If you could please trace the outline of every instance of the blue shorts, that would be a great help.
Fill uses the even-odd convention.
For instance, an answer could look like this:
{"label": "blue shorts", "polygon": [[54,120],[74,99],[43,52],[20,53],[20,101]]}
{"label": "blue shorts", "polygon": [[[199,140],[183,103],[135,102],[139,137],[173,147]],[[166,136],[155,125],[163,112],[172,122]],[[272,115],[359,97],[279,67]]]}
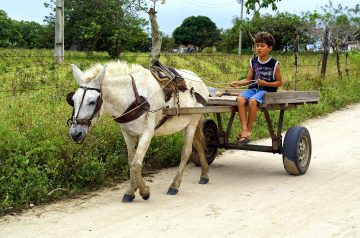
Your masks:
{"label": "blue shorts", "polygon": [[239,96],[241,96],[245,98],[247,102],[250,99],[254,99],[260,104],[264,103],[263,102],[265,93],[267,93],[267,91],[266,90],[251,88],[252,89],[248,89],[240,94]]}

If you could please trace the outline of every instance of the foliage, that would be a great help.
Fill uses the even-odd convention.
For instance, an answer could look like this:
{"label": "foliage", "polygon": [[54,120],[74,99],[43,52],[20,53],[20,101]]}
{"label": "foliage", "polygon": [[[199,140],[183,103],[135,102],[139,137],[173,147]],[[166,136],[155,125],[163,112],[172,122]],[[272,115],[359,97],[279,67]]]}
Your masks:
{"label": "foliage", "polygon": [[[94,51],[107,51],[111,57],[117,57],[123,51],[134,51],[147,48],[148,40],[147,33],[143,31],[143,27],[146,23],[144,19],[138,18],[133,9],[129,4],[130,1],[104,0],[95,0],[91,1],[79,0],[70,0],[64,2],[65,28],[65,49],[76,49],[89,52]],[[55,18],[53,13],[45,19],[48,24],[53,25]],[[50,8],[54,8],[56,0],[50,0],[50,3],[45,5]]]}
{"label": "foliage", "polygon": [[260,10],[263,8],[267,8],[270,4],[273,11],[277,10],[276,2],[280,2],[282,0],[248,0],[245,2],[245,6],[248,14],[252,11],[254,12],[254,16],[259,16],[260,14]]}
{"label": "foliage", "polygon": [[50,27],[41,25],[35,22],[19,21],[14,20],[10,19],[4,11],[0,9],[0,47],[6,48],[9,47],[25,48],[32,49],[50,48],[53,44],[53,35],[48,34],[51,32]]}
{"label": "foliage", "polygon": [[214,46],[220,39],[220,33],[217,28],[215,23],[211,21],[211,19],[205,16],[192,16],[185,19],[181,25],[175,29],[173,33],[173,37],[175,41],[175,43],[180,44],[189,45],[187,44],[192,44],[197,47],[201,50],[208,46]]}
{"label": "foliage", "polygon": [[274,49],[284,51],[292,50],[297,33],[300,35],[300,45],[304,50],[308,44],[315,43],[310,33],[309,27],[312,27],[311,23],[305,15],[301,17],[294,14],[286,13],[280,13],[274,16],[268,14],[257,17],[256,18],[243,20],[235,19],[234,26],[230,29],[223,32],[219,50],[229,53],[238,48],[238,41],[239,29],[241,28],[244,33],[243,36],[243,48],[252,48],[253,42],[250,36],[262,31],[266,31],[272,34],[277,42]]}
{"label": "foliage", "polygon": [[[82,145],[73,144],[69,138],[66,122],[71,113],[71,108],[65,103],[65,95],[78,87],[72,77],[70,63],[76,64],[83,70],[95,63],[104,63],[110,60],[106,53],[94,53],[90,55],[77,52],[66,52],[64,64],[60,65],[54,63],[52,51],[42,50],[34,50],[2,49],[0,57],[0,76],[2,83],[0,87],[1,119],[0,124],[0,214],[26,208],[31,204],[37,205],[88,191],[126,179],[129,175],[126,148],[118,126],[109,116],[103,116],[90,132]],[[305,106],[285,113],[284,129],[310,117],[323,115],[347,104],[360,101],[358,78],[360,74],[360,53],[350,53],[350,67],[351,77],[345,81],[334,80],[330,77],[319,82],[316,63],[320,55],[307,53],[300,56],[300,90],[321,90],[321,104],[313,106]],[[200,75],[208,86],[218,87],[227,87],[229,82],[245,75],[250,54],[241,58],[235,55],[213,54],[202,55],[198,54],[190,55],[163,54],[161,60],[164,64],[193,71]],[[181,133],[170,136],[154,138],[145,158],[144,174],[150,170],[176,165],[179,160],[182,137]],[[280,61],[284,80],[284,89],[293,89],[294,79],[294,72],[292,55],[273,52],[274,56]],[[123,53],[121,58],[131,63],[137,63],[148,66],[148,54]],[[268,136],[264,120],[259,115],[254,128],[254,139]],[[240,130],[237,118],[232,131],[231,139]],[[329,75],[333,75],[337,68],[334,63],[329,65]]]}
{"label": "foliage", "polygon": [[176,46],[174,38],[171,37],[166,35],[163,35],[162,38],[162,51],[168,51],[177,47],[177,44]]}

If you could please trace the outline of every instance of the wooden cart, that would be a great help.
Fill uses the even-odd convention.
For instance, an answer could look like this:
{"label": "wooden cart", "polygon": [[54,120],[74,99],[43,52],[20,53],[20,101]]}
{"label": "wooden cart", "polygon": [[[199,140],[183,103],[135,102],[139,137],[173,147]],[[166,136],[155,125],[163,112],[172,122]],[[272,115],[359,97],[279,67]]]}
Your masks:
{"label": "wooden cart", "polygon": [[[281,135],[285,110],[292,109],[305,104],[315,104],[319,102],[319,91],[283,91],[265,94],[263,103],[260,108],[264,115],[266,120],[270,136],[272,140],[272,145],[257,145],[251,144],[241,145],[229,142],[229,137],[234,119],[237,113],[237,96],[240,92],[233,90],[225,90],[221,96],[211,97],[205,107],[191,108],[168,108],[163,110],[163,115],[173,115],[215,113],[217,122],[210,119],[205,119],[203,129],[207,144],[206,157],[209,164],[213,162],[218,152],[218,148],[246,150],[253,151],[276,153],[282,154],[284,167],[287,172],[292,175],[301,175],[306,173],[310,163],[312,146],[309,132],[305,127],[299,126],[295,126],[288,129],[285,135],[284,142]],[[275,129],[269,114],[269,110],[279,110],[278,125]],[[221,113],[232,113],[225,129],[223,127]],[[195,150],[189,159],[199,166],[200,163]]]}

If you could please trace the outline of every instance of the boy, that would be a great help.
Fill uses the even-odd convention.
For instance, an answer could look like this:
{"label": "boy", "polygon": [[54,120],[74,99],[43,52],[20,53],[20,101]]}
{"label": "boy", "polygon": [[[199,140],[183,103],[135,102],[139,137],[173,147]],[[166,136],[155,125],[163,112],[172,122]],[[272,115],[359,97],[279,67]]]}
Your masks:
{"label": "boy", "polygon": [[[232,82],[230,86],[235,87],[249,85],[248,89],[239,95],[237,100],[238,104],[238,111],[243,132],[236,137],[240,145],[246,145],[250,140],[252,125],[256,118],[258,107],[263,101],[264,95],[267,92],[276,92],[278,87],[282,86],[282,80],[280,72],[280,67],[277,60],[274,59],[269,55],[275,44],[275,41],[272,35],[266,32],[258,32],[255,37],[255,43],[257,57],[250,60],[250,63],[247,78],[243,80]],[[247,102],[249,106],[248,119],[246,119],[246,111],[245,106]]]}

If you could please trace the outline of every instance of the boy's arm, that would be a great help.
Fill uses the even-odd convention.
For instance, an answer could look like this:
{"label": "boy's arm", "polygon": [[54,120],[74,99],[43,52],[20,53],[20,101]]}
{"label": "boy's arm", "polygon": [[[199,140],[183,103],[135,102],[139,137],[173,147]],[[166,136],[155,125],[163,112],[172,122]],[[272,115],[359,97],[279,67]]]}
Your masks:
{"label": "boy's arm", "polygon": [[277,64],[275,70],[275,82],[268,82],[264,80],[259,80],[258,83],[259,86],[272,87],[277,88],[282,86],[282,79],[280,70],[280,66],[281,65]]}
{"label": "boy's arm", "polygon": [[253,71],[251,67],[249,66],[247,78],[239,81],[234,81],[230,83],[231,88],[232,87],[236,87],[245,86],[251,83],[251,80],[253,76]]}

